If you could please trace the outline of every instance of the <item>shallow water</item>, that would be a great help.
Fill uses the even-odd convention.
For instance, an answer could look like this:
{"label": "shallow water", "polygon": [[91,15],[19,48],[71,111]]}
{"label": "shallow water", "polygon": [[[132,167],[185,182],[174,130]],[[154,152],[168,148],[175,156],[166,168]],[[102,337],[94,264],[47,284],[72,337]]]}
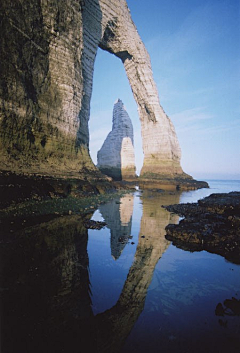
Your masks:
{"label": "shallow water", "polygon": [[226,261],[223,257],[203,251],[193,253],[176,248],[165,237],[165,227],[170,223],[177,223],[179,219],[177,215],[172,215],[160,206],[183,202],[192,202],[216,192],[240,191],[240,181],[209,181],[210,188],[186,192],[162,192],[140,191],[113,199],[90,215],[93,220],[106,220],[107,226],[100,230],[86,230],[79,215],[71,215],[46,221],[11,233],[9,242],[4,241],[0,244],[1,274],[1,328],[2,352],[147,352],[240,352],[240,316],[215,316],[216,305],[234,297],[240,300],[240,266]]}

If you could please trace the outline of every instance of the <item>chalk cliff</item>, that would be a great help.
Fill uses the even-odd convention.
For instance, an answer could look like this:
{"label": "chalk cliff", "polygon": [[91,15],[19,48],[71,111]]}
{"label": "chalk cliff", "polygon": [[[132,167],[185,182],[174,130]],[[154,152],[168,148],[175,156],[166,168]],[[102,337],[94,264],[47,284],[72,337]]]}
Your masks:
{"label": "chalk cliff", "polygon": [[18,172],[69,175],[77,176],[79,172],[97,172],[89,155],[89,137],[88,124],[90,109],[94,63],[98,47],[108,51],[122,60],[138,107],[142,128],[144,163],[141,173],[142,178],[171,177],[185,177],[180,164],[180,149],[173,125],[160,105],[156,86],[153,78],[150,59],[133,22],[125,0],[28,0],[24,1],[2,0],[0,6],[0,71],[0,169]]}
{"label": "chalk cliff", "polygon": [[135,166],[134,140],[133,133],[133,128],[131,120],[124,106],[122,101],[119,99],[114,105],[113,111],[112,126],[112,131],[109,133],[97,155],[97,166],[103,173],[108,175],[114,178],[119,180],[124,179],[135,178],[136,167]]}

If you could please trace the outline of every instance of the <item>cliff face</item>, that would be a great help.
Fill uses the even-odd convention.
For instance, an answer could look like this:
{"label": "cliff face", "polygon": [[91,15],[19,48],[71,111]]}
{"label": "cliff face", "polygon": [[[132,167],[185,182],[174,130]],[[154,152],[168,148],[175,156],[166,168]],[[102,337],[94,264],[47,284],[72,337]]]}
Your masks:
{"label": "cliff face", "polygon": [[86,163],[89,168],[92,164],[87,150],[88,136],[87,130],[82,129],[82,140],[76,138],[80,125],[79,112],[81,107],[84,87],[82,62],[83,36],[82,13],[78,1],[59,1],[37,0],[20,2],[4,0],[1,4],[1,60],[0,107],[0,151],[1,168],[13,171],[60,173],[67,170],[80,170]]}
{"label": "cliff face", "polygon": [[138,107],[141,122],[144,154],[144,163],[141,175],[145,177],[183,175],[180,163],[180,150],[173,125],[160,106],[157,90],[153,78],[149,56],[137,32],[125,0],[64,0],[28,0],[22,1],[2,0],[0,7],[0,65],[0,169],[18,172],[57,174],[76,174],[80,171],[97,171],[89,155],[89,136],[88,127],[94,63],[98,47],[113,53],[122,60]]}
{"label": "cliff face", "polygon": [[144,158],[144,162],[141,174],[141,178],[158,178],[159,176],[172,178],[184,176],[180,163],[181,153],[174,127],[172,123],[164,111],[160,104],[157,89],[153,77],[149,55],[141,39],[131,18],[130,13],[125,1],[119,1],[119,5],[114,7],[114,18],[108,20],[107,24],[100,47],[114,54],[122,60],[133,92],[134,97],[138,106],[138,110],[141,123]]}
{"label": "cliff face", "polygon": [[109,133],[97,155],[97,159],[98,161],[97,165],[100,170],[104,173],[116,179],[125,179],[134,178],[136,169],[135,164],[135,160],[133,136],[133,128],[131,120],[121,100],[120,99],[114,104],[112,124],[112,131]]}

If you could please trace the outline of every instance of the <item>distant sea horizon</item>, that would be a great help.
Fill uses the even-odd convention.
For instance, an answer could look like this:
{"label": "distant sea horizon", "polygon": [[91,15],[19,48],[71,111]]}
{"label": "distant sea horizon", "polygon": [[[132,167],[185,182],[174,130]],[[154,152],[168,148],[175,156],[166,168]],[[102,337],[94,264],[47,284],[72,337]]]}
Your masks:
{"label": "distant sea horizon", "polygon": [[209,184],[209,188],[205,188],[191,191],[184,191],[181,195],[180,199],[180,203],[193,202],[197,202],[198,200],[208,196],[215,193],[227,193],[235,191],[240,191],[240,180],[208,179],[203,180],[205,181]]}
{"label": "distant sea horizon", "polygon": [[222,176],[216,177],[218,176],[213,177],[215,176],[209,177],[211,176],[205,177],[196,175],[189,173],[189,175],[191,175],[194,179],[199,180],[208,181],[206,180],[213,181],[240,181],[240,176],[234,176],[230,177],[232,176],[226,177]]}

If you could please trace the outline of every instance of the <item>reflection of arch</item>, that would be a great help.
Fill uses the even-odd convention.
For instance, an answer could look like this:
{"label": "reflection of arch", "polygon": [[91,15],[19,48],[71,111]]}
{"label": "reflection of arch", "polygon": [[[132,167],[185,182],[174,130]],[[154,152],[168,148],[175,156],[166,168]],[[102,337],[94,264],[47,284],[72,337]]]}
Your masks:
{"label": "reflection of arch", "polygon": [[166,194],[154,195],[149,199],[149,192],[144,192],[142,197],[143,211],[141,222],[141,227],[139,235],[139,239],[134,261],[130,269],[122,291],[117,303],[110,309],[96,316],[97,322],[97,336],[99,348],[101,352],[117,352],[120,348],[131,331],[143,309],[148,288],[151,282],[155,267],[158,261],[166,250],[170,243],[165,238],[165,228],[169,222],[174,223],[178,221],[178,216],[172,215],[160,206],[166,205],[172,202],[177,204],[181,193],[173,195]]}
{"label": "reflection of arch", "polygon": [[[130,332],[143,309],[148,288],[151,282],[155,266],[169,244],[164,238],[164,229],[170,220],[174,222],[170,213],[161,207],[162,204],[179,202],[179,195],[169,196],[165,198],[165,194],[160,194],[155,197],[149,198],[148,192],[144,192],[142,196],[143,212],[138,244],[134,260],[117,303],[110,309],[94,317],[91,307],[90,284],[88,269],[87,238],[87,231],[82,222],[81,216],[70,216],[62,217],[34,226],[29,226],[20,231],[16,231],[16,242],[6,244],[0,250],[1,269],[4,269],[5,275],[0,271],[1,280],[0,287],[5,289],[1,294],[3,313],[1,318],[3,351],[22,353],[28,351],[37,353],[58,351],[78,353],[86,345],[89,351],[100,352],[117,352]],[[121,202],[122,209],[117,208],[123,225],[129,224],[129,218],[126,211],[128,207],[131,215],[132,201],[130,195],[125,195]],[[3,227],[3,232],[6,237],[6,227]]]}

